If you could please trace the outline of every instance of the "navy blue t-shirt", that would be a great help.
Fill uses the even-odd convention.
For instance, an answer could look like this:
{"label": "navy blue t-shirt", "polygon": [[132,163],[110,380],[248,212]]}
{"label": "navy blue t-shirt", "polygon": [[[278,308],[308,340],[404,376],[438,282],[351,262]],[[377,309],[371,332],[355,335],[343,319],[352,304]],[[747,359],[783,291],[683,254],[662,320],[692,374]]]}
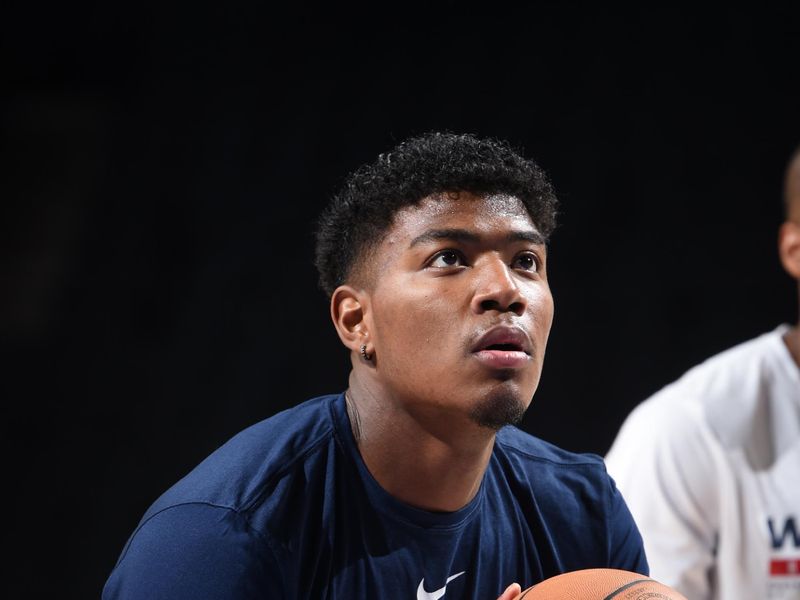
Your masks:
{"label": "navy blue t-shirt", "polygon": [[510,582],[518,581],[524,588],[556,574],[581,568],[611,567],[649,574],[639,531],[599,456],[566,452],[510,426],[500,430],[478,495],[457,512],[439,513],[417,509],[392,498],[372,477],[361,458],[350,428],[343,394],[315,398],[245,429],[216,451],[151,505],[126,545],[104,589],[103,599],[219,599],[238,598],[301,599],[386,597],[425,600],[437,598],[495,600]]}

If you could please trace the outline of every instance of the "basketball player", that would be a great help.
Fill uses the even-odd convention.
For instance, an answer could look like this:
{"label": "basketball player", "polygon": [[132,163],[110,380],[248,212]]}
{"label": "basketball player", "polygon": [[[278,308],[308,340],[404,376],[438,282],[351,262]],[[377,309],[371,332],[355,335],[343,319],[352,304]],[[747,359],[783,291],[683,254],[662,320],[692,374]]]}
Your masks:
{"label": "basketball player", "polygon": [[[625,421],[607,457],[608,470],[616,479],[642,532],[653,577],[693,599],[795,599],[800,597],[800,329],[783,324],[772,331],[712,357],[638,406]],[[789,163],[785,186],[786,220],[779,231],[779,254],[788,275],[800,282],[800,150]]]}
{"label": "basketball player", "polygon": [[318,222],[317,259],[321,285],[329,297],[332,322],[353,363],[346,392],[312,399],[246,429],[225,444],[154,503],[128,541],[104,589],[104,598],[322,598],[511,599],[524,587],[561,572],[592,567],[614,567],[648,574],[641,538],[627,508],[597,456],[569,454],[515,428],[530,403],[539,380],[553,314],[553,301],[547,280],[547,239],[555,224],[556,197],[543,171],[504,143],[472,136],[435,133],[408,140],[352,175]]}

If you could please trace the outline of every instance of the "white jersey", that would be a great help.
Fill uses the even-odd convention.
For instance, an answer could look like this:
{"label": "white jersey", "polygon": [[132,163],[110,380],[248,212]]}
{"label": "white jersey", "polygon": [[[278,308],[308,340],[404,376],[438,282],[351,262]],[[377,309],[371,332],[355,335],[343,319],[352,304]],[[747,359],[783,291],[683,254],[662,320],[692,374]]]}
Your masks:
{"label": "white jersey", "polygon": [[606,457],[608,471],[616,481],[640,529],[653,578],[676,588],[691,600],[716,599],[729,600],[800,599],[800,372],[782,338],[789,326],[784,326],[708,359],[642,403],[628,416]]}

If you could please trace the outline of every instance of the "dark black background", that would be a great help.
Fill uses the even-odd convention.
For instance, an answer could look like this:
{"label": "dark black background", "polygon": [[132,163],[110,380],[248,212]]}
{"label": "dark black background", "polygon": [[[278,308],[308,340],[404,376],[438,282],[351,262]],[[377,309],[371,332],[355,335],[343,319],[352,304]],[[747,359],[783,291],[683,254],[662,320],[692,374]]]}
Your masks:
{"label": "dark black background", "polygon": [[556,315],[541,385],[523,428],[572,450],[605,453],[626,413],[646,396],[710,354],[797,318],[796,284],[781,271],[776,252],[783,168],[800,139],[800,10],[745,7],[702,11],[670,4],[636,9],[558,2],[520,8],[501,4],[400,4],[320,11],[308,5],[279,10],[264,3],[43,5],[18,4],[0,20],[2,80],[2,246],[0,310],[6,515],[6,545],[16,557],[5,578],[6,596],[96,597],[124,542],[151,501],[218,445],[243,427],[314,395],[343,389],[349,362],[334,333],[311,261],[314,218],[346,173],[410,134],[439,129],[504,137],[536,159],[549,173],[562,200],[561,224],[552,240],[549,265]]}

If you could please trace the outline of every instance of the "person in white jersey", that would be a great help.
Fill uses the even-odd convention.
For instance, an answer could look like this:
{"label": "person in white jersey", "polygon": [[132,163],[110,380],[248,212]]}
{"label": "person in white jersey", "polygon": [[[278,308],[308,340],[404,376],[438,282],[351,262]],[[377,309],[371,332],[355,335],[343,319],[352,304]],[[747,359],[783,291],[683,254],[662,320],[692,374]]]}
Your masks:
{"label": "person in white jersey", "polygon": [[[703,362],[635,408],[623,424],[606,457],[607,470],[616,481],[642,533],[652,577],[679,590],[690,599],[754,600],[800,598],[800,328],[784,324],[771,331],[723,352]],[[779,231],[779,255],[788,274],[800,283],[800,148],[788,163],[785,184],[786,218]]]}

